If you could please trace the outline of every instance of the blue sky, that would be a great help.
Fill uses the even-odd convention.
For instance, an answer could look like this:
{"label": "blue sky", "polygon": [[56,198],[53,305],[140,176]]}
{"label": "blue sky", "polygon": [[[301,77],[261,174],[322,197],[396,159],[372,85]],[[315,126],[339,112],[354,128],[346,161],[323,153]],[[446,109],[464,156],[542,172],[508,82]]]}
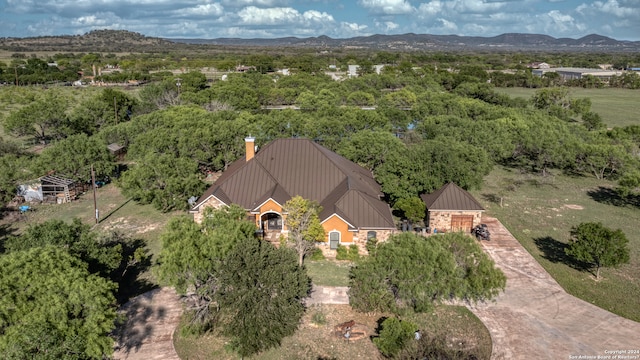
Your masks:
{"label": "blue sky", "polygon": [[220,37],[267,38],[291,36],[306,37],[325,35],[335,38],[343,38],[376,34],[399,34],[406,33],[449,34],[472,36],[493,36],[508,32],[547,34],[552,36],[577,38],[594,33],[622,40],[640,40],[640,0],[603,0],[593,1],[571,0],[433,0],[420,1],[404,0],[362,0],[344,1],[322,0],[107,0],[0,0],[0,37],[23,37],[53,35],[75,35],[98,29],[113,29],[134,31],[149,36],[172,38],[216,38]]}

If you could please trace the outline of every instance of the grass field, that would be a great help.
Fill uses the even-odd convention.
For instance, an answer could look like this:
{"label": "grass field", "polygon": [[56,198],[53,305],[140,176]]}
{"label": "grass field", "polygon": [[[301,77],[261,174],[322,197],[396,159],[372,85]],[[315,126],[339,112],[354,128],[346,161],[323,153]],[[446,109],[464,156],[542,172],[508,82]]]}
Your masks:
{"label": "grass field", "polygon": [[95,224],[93,196],[92,192],[88,192],[80,196],[77,200],[64,204],[41,204],[32,206],[33,210],[22,216],[17,216],[16,212],[7,214],[0,220],[0,224],[9,225],[17,234],[28,225],[44,222],[52,219],[70,222],[74,218],[79,218],[84,223],[91,225],[98,231],[118,231],[133,238],[145,240],[149,251],[153,255],[158,254],[161,247],[159,236],[167,221],[172,217],[177,216],[181,212],[167,213],[161,213],[149,205],[140,205],[127,199],[114,184],[109,184],[97,190],[97,205],[100,217],[100,223]]}
{"label": "grass field", "polygon": [[[636,90],[612,88],[596,89],[570,88],[569,93],[572,98],[590,98],[592,103],[591,110],[599,114],[602,118],[607,127],[621,127],[631,125],[640,125],[640,90]],[[538,89],[516,88],[497,88],[496,90],[514,97],[529,99]]]}
{"label": "grass field", "polygon": [[[486,179],[482,190],[471,192],[486,207],[488,215],[497,217],[521,243],[567,292],[609,311],[636,321],[640,321],[640,233],[638,227],[640,223],[640,208],[630,205],[620,204],[620,201],[611,190],[615,184],[593,178],[571,177],[564,175],[551,176],[544,178],[536,174],[523,174],[516,171],[497,167]],[[592,273],[573,268],[571,259],[564,255],[564,249],[569,239],[570,228],[582,222],[601,222],[612,229],[621,229],[626,235],[629,241],[631,263],[617,268],[606,268],[601,271],[602,280],[596,281]],[[506,190],[507,184],[515,184],[513,191]],[[503,207],[499,207],[499,197],[503,197]]]}

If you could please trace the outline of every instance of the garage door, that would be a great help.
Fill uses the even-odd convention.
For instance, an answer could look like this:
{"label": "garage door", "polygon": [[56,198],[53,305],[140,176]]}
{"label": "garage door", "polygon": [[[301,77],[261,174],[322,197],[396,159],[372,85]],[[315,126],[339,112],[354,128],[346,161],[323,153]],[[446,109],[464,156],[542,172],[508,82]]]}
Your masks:
{"label": "garage door", "polygon": [[462,231],[468,233],[470,232],[473,226],[473,215],[451,215],[451,231],[454,232]]}

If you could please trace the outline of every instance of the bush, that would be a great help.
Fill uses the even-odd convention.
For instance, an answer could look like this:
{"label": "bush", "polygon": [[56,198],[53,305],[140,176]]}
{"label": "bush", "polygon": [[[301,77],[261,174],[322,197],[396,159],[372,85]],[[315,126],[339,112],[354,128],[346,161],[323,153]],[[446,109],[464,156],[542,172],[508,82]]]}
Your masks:
{"label": "bush", "polygon": [[357,245],[353,244],[348,247],[341,245],[338,246],[336,256],[336,260],[346,260],[355,261],[359,259],[360,258],[359,251]]}
{"label": "bush", "polygon": [[382,354],[388,357],[392,357],[396,355],[405,348],[408,342],[412,340],[417,329],[417,325],[407,321],[402,321],[394,317],[385,319],[381,324],[381,329],[378,337],[372,340]]}
{"label": "bush", "polygon": [[312,323],[316,325],[325,325],[327,321],[326,318],[326,316],[322,310],[317,310],[312,316]]}
{"label": "bush", "polygon": [[309,259],[313,261],[315,261],[324,260],[325,258],[321,249],[317,248],[315,248],[309,255]]}

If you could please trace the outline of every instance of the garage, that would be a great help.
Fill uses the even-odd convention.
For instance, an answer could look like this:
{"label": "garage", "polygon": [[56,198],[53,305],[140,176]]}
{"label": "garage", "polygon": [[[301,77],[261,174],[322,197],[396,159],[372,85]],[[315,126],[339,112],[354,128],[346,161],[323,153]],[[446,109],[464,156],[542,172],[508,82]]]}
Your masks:
{"label": "garage", "polygon": [[422,195],[421,197],[425,203],[427,211],[427,226],[432,233],[458,232],[458,230],[469,234],[473,227],[480,224],[482,213],[484,209],[472,195],[465,190],[453,183],[449,183],[432,193]]}

